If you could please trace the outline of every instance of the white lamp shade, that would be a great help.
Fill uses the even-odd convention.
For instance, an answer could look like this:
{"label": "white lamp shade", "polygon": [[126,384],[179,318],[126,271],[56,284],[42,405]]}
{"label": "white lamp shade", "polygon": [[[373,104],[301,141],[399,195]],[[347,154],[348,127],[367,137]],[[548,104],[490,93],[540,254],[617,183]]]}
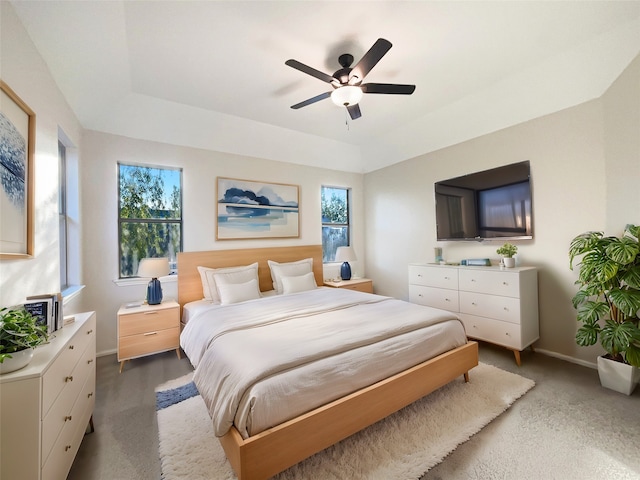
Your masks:
{"label": "white lamp shade", "polygon": [[138,269],[138,276],[144,278],[158,278],[169,274],[169,265],[168,258],[144,258],[139,262]]}
{"label": "white lamp shade", "polygon": [[334,90],[331,94],[331,98],[334,104],[338,106],[345,106],[354,105],[358,103],[362,98],[363,94],[362,88],[355,86],[342,86]]}
{"label": "white lamp shade", "polygon": [[349,246],[342,247],[338,247],[336,252],[335,261],[338,262],[352,262],[357,260],[357,258],[353,247]]}

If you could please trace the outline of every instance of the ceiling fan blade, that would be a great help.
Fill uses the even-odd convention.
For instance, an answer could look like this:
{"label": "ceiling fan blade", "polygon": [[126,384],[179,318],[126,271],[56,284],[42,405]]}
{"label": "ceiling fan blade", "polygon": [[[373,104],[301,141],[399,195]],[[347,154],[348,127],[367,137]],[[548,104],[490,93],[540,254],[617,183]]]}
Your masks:
{"label": "ceiling fan blade", "polygon": [[383,94],[399,94],[408,95],[412,94],[415,90],[415,85],[395,84],[368,83],[360,86],[364,93]]}
{"label": "ceiling fan blade", "polygon": [[389,50],[392,46],[391,42],[383,38],[379,38],[370,49],[369,49],[352,70],[350,74],[350,83],[355,84],[362,81],[364,78],[370,71]]}
{"label": "ceiling fan blade", "polygon": [[321,94],[294,105],[290,107],[293,109],[298,109],[309,105],[319,101],[327,98],[331,96],[331,92],[326,92]]}
{"label": "ceiling fan blade", "polygon": [[346,107],[349,113],[352,120],[353,120],[357,119],[361,117],[361,112],[359,106],[359,104],[354,104]]}
{"label": "ceiling fan blade", "polygon": [[302,72],[312,76],[321,80],[328,83],[339,83],[335,78],[331,76],[299,62],[293,59],[289,59],[284,63],[287,65]]}

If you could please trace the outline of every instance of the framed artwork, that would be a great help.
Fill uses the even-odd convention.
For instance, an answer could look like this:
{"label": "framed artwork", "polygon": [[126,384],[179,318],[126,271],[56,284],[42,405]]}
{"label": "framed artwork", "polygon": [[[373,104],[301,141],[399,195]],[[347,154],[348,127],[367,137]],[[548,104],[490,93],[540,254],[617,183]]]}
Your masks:
{"label": "framed artwork", "polygon": [[6,83],[0,80],[0,259],[27,258],[33,256],[34,250],[33,238],[34,204],[34,163],[35,141],[35,114]]}
{"label": "framed artwork", "polygon": [[216,240],[272,238],[292,238],[299,237],[299,187],[295,185],[270,183],[217,177],[217,221]]}

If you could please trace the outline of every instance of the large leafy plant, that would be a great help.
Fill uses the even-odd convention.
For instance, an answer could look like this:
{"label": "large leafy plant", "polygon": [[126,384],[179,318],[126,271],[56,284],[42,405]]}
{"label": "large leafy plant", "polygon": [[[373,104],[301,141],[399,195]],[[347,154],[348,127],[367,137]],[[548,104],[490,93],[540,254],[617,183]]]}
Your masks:
{"label": "large leafy plant", "polygon": [[36,324],[36,318],[23,308],[19,309],[12,309],[2,308],[0,311],[0,364],[7,358],[11,358],[11,354],[31,347],[35,347],[47,341],[48,337],[47,328]]}
{"label": "large leafy plant", "polygon": [[640,367],[640,227],[635,225],[627,225],[624,234],[620,237],[605,237],[602,232],[586,232],[574,238],[570,245],[569,253],[571,270],[575,259],[580,256],[578,279],[576,283],[580,287],[573,299],[573,305],[577,310],[577,320],[583,323],[576,333],[577,344],[583,346],[595,345],[600,338],[600,343],[611,359]]}

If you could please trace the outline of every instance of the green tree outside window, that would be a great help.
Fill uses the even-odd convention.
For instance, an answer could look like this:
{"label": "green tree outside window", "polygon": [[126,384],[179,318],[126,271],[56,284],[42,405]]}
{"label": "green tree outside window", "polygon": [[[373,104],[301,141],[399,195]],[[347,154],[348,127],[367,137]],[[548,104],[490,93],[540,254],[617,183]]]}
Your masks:
{"label": "green tree outside window", "polygon": [[321,187],[321,194],[322,234],[323,256],[323,262],[334,262],[336,251],[339,246],[349,246],[349,190],[344,188],[330,187]]}
{"label": "green tree outside window", "polygon": [[142,258],[153,257],[168,257],[170,262],[175,262],[177,252],[182,251],[182,169],[118,164],[119,186],[119,269],[120,278],[136,276],[139,262]]}

